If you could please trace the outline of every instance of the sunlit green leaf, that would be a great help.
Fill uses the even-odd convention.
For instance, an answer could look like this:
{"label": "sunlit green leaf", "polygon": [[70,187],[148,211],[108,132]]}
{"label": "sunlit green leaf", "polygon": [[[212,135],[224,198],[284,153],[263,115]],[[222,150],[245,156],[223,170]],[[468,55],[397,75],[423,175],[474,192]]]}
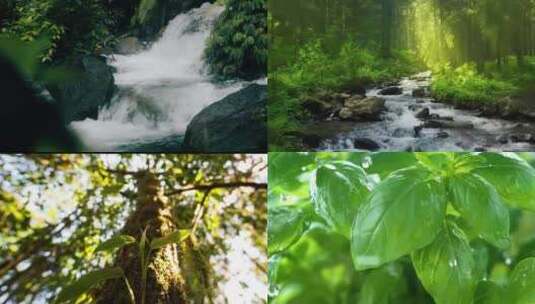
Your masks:
{"label": "sunlit green leaf", "polygon": [[448,181],[448,188],[451,195],[451,201],[474,233],[489,242],[500,248],[505,248],[510,244],[509,225],[509,213],[508,209],[501,201],[499,196],[494,188],[480,176],[471,174],[462,174],[451,177]]}
{"label": "sunlit green leaf", "polygon": [[486,166],[476,169],[473,172],[481,176],[494,186],[504,201],[511,206],[535,211],[535,169],[526,162],[513,154],[486,153],[482,154],[486,161]]}
{"label": "sunlit green leaf", "polygon": [[95,250],[95,252],[105,251],[108,252],[112,252],[117,249],[119,249],[125,246],[136,242],[136,239],[134,237],[127,235],[118,235],[100,244]]}
{"label": "sunlit green leaf", "polygon": [[190,236],[191,232],[191,230],[187,229],[181,229],[176,231],[175,231],[163,237],[154,239],[150,242],[150,248],[154,250],[155,249],[161,248],[165,246],[170,244],[179,243],[184,241]]}
{"label": "sunlit green leaf", "polygon": [[454,225],[450,223],[439,235],[433,243],[413,253],[412,258],[413,264],[419,279],[425,288],[432,296],[437,304],[471,304],[478,278],[475,261],[467,239],[463,232]]}
{"label": "sunlit green leaf", "polygon": [[377,186],[372,192],[368,201],[361,206],[352,229],[351,246],[353,260],[357,270],[361,270],[376,267],[410,253],[431,243],[441,229],[445,213],[447,199],[444,185],[434,180],[428,171],[421,168],[410,168],[395,172]]}
{"label": "sunlit green leaf", "polygon": [[275,152],[273,153],[269,153],[268,168],[269,173],[268,178],[270,189],[273,188],[281,187],[286,190],[290,190],[294,189],[300,185],[300,183],[297,179],[304,171],[304,167],[314,162],[314,154],[306,153],[297,153]]}
{"label": "sunlit green leaf", "polygon": [[326,163],[316,170],[315,175],[312,179],[311,194],[316,213],[322,217],[330,226],[340,233],[349,238],[352,224],[356,215],[358,209],[369,193],[370,189],[364,170],[360,167],[352,163],[345,161]]}
{"label": "sunlit green leaf", "polygon": [[510,283],[509,287],[511,303],[518,304],[531,304],[535,303],[535,257],[531,257],[523,260],[518,263],[511,274],[510,279]]}
{"label": "sunlit green leaf", "polygon": [[305,215],[298,207],[292,207],[281,206],[277,207],[268,208],[268,251],[270,255],[283,251],[299,239],[302,235],[305,229]]}
{"label": "sunlit green leaf", "polygon": [[417,164],[417,160],[414,153],[402,152],[381,152],[377,153],[373,153],[370,157],[370,162],[366,171],[370,174],[378,174],[381,178],[385,178],[391,173],[400,169],[405,168]]}

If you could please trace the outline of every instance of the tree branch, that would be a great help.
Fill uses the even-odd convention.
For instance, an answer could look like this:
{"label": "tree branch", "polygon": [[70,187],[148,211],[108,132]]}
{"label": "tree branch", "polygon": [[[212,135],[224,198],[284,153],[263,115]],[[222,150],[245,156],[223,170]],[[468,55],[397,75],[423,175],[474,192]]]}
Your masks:
{"label": "tree branch", "polygon": [[250,187],[256,189],[267,189],[267,183],[243,182],[234,182],[232,183],[216,183],[208,185],[196,185],[189,187],[179,189],[175,189],[165,193],[166,196],[169,196],[179,194],[190,191],[210,191],[217,188],[229,188]]}

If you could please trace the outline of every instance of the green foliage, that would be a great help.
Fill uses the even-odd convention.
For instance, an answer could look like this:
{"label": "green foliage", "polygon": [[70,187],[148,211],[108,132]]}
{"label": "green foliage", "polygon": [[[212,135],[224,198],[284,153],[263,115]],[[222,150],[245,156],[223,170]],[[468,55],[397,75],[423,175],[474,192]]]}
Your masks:
{"label": "green foliage", "polygon": [[182,229],[173,232],[163,237],[151,240],[150,245],[150,249],[153,250],[161,248],[166,246],[170,244],[179,243],[180,243],[184,241],[188,238],[189,238],[191,234],[191,230],[187,229]]}
{"label": "green foliage", "polygon": [[[506,248],[510,245],[509,234],[510,227],[509,218],[509,212],[507,208],[501,201],[495,189],[484,179],[476,174],[459,174],[448,179],[449,191],[451,195],[450,199],[456,210],[458,210],[462,219],[466,221],[472,232],[492,244],[500,248]],[[486,212],[487,216],[480,216]]]}
{"label": "green foliage", "polygon": [[121,278],[125,275],[123,271],[120,267],[115,267],[102,270],[99,270],[88,273],[79,278],[78,280],[62,289],[62,290],[58,295],[56,299],[56,303],[75,303],[78,298],[89,291],[94,288],[99,284],[107,280]]}
{"label": "green foliage", "polygon": [[322,217],[336,231],[349,238],[355,214],[359,207],[359,205],[366,197],[369,193],[371,187],[363,169],[351,162],[343,161],[330,163],[321,166],[315,171],[315,175],[312,179],[311,195],[316,213]]}
{"label": "green foliage", "polygon": [[108,252],[112,252],[125,246],[136,242],[136,239],[134,237],[127,235],[118,235],[100,244],[95,250],[95,252],[105,251]]}
{"label": "green foliage", "polygon": [[267,52],[268,43],[267,39],[266,10],[266,0],[251,0],[247,1],[237,0],[227,0],[225,10],[219,18],[209,39],[205,53],[205,57],[212,73],[224,79],[234,78],[253,79],[266,75],[267,63]]}
{"label": "green foliage", "polygon": [[268,225],[268,252],[272,254],[283,251],[297,241],[305,230],[306,227],[305,216],[303,212],[297,208],[284,206],[279,206],[277,207],[269,208],[268,213],[269,220]]}
{"label": "green foliage", "polygon": [[450,101],[458,104],[484,102],[491,103],[496,102],[503,97],[511,95],[518,91],[517,86],[510,81],[494,79],[476,72],[474,65],[466,64],[456,68],[453,68],[447,65],[434,74],[432,86],[433,96],[442,101]]}
{"label": "green foliage", "polygon": [[[395,171],[374,188],[369,198],[362,205],[356,214],[352,232],[352,254],[354,263],[357,270],[362,270],[376,267],[397,259],[429,244],[441,230],[447,201],[443,185],[438,182],[425,169],[416,167]],[[424,222],[419,220],[425,218]]]}
{"label": "green foliage", "polygon": [[412,262],[422,284],[425,288],[433,297],[437,304],[455,303],[460,304],[471,304],[477,282],[481,279],[477,276],[475,260],[467,238],[463,232],[452,223],[447,223],[440,233],[431,244],[419,250],[415,251],[412,255]]}
{"label": "green foliage", "polygon": [[[30,303],[41,302],[52,303],[61,292],[86,274],[135,261],[131,266],[123,269],[135,293],[137,303],[141,303],[141,281],[142,269],[146,269],[147,291],[152,291],[154,275],[160,275],[152,266],[159,255],[158,248],[150,254],[149,247],[152,240],[162,235],[153,228],[143,233],[144,226],[125,230],[125,223],[137,223],[138,176],[144,176],[147,171],[158,172],[159,184],[168,192],[199,185],[223,184],[229,182],[263,182],[265,174],[259,176],[258,172],[267,165],[264,156],[246,155],[192,155],[180,154],[139,155],[125,154],[108,155],[92,154],[42,154],[38,155],[4,155],[0,157],[1,180],[0,191],[0,279],[4,288],[0,292],[0,297],[7,303]],[[165,235],[177,230],[190,229],[197,205],[205,211],[198,214],[195,236],[196,245],[208,259],[213,256],[224,257],[229,252],[228,240],[240,235],[249,235],[253,245],[261,252],[266,252],[267,244],[266,228],[267,224],[266,191],[232,187],[212,189],[207,195],[204,191],[179,192],[166,202],[167,221],[176,225],[176,230],[166,230]],[[130,302],[132,296],[127,283],[121,279],[102,282],[83,294],[77,301],[85,303],[97,301],[104,291],[111,290],[117,301]],[[130,243],[130,237],[109,238],[125,233],[135,237],[139,242],[116,251],[118,243]],[[217,271],[213,275],[226,282],[229,278],[227,271]],[[197,267],[192,263],[188,269],[192,271],[203,271],[212,264]],[[267,259],[262,255],[255,257],[261,263]],[[240,289],[247,293],[251,289],[244,287]],[[207,274],[206,280],[213,279]]]}
{"label": "green foliage", "polygon": [[28,0],[17,2],[15,7],[16,17],[2,29],[2,33],[13,39],[31,42],[37,39],[49,39],[49,44],[39,57],[43,62],[51,61],[55,58],[67,55],[74,52],[92,53],[105,47],[111,40],[107,24],[111,18],[100,0],[76,1],[70,1],[67,6],[65,2],[58,0]]}
{"label": "green foliage", "polygon": [[[436,303],[440,304],[477,303],[503,303],[505,298],[516,304],[531,303],[533,299],[534,253],[529,244],[534,241],[535,218],[530,211],[535,205],[532,195],[535,169],[519,155],[508,153],[318,153],[305,155],[315,157],[315,162],[302,164],[297,179],[302,185],[296,185],[295,179],[289,179],[290,187],[278,186],[279,198],[269,203],[270,232],[285,231],[284,245],[270,251],[270,303]],[[349,212],[354,219],[350,241],[340,233],[340,227],[346,226]],[[287,218],[301,213],[300,221],[308,224],[305,229],[291,225]],[[370,195],[350,197],[351,188],[370,188]],[[320,191],[330,194],[322,196],[321,208],[312,208]],[[273,166],[268,174],[277,175],[285,166]],[[320,172],[333,182],[317,182]],[[292,159],[292,155],[286,152],[285,157],[289,164]],[[303,156],[295,153],[295,162]],[[345,198],[346,204],[340,204],[339,198]],[[282,242],[274,238],[274,247]],[[354,271],[348,271],[349,263]]]}
{"label": "green foliage", "polygon": [[[299,48],[297,59],[291,61],[287,66],[276,69],[270,69],[269,74],[270,85],[269,90],[269,142],[275,145],[269,149],[276,151],[278,146],[285,146],[281,134],[300,127],[299,122],[307,120],[309,115],[302,105],[307,94],[312,94],[318,90],[339,91],[351,90],[391,80],[417,71],[419,65],[414,59],[410,52],[402,51],[394,51],[393,57],[387,58],[380,57],[375,50],[359,46],[350,40],[343,44],[339,52],[331,54],[322,40],[315,40]],[[270,56],[276,51],[272,49]]]}

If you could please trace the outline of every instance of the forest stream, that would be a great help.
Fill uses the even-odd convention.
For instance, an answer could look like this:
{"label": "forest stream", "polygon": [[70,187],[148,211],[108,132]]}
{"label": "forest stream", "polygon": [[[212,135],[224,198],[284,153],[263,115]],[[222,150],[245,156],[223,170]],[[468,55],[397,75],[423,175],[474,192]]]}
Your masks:
{"label": "forest stream", "polygon": [[[392,95],[388,96],[380,95],[381,88],[374,88],[367,90],[367,97],[377,96],[386,100],[385,106],[386,110],[381,116],[380,121],[372,122],[353,122],[331,121],[319,123],[316,128],[325,130],[343,130],[330,138],[322,141],[319,150],[352,150],[359,149],[401,151],[481,151],[485,150],[522,151],[532,150],[535,145],[535,141],[529,136],[535,129],[535,123],[509,121],[497,118],[485,118],[475,111],[459,110],[450,105],[438,103],[429,97],[423,98],[412,97],[413,90],[420,88],[428,88],[432,80],[431,72],[425,72],[414,76],[403,78],[398,85],[404,92],[400,95]],[[424,124],[428,126],[422,128]]]}
{"label": "forest stream", "polygon": [[242,88],[246,83],[236,82],[228,84],[214,84],[206,73],[203,58],[203,51],[215,20],[223,12],[223,7],[207,3],[201,7],[175,17],[167,26],[160,37],[148,48],[136,54],[130,55],[108,55],[108,63],[116,69],[114,76],[118,89],[109,107],[101,109],[96,120],[91,119],[70,123],[72,127],[87,146],[98,151],[131,151],[143,149],[176,150],[180,148],[180,144],[188,124],[195,115],[207,106]]}

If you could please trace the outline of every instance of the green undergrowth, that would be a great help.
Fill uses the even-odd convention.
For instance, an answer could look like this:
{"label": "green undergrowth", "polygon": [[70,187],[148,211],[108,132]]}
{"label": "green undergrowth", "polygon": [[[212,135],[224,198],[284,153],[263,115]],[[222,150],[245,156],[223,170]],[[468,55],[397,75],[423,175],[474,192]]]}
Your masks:
{"label": "green undergrowth", "polygon": [[456,68],[446,65],[434,71],[434,77],[432,87],[433,95],[438,101],[452,103],[459,105],[467,105],[481,103],[490,104],[499,102],[508,96],[516,96],[535,84],[535,58],[528,58],[523,66],[519,66],[515,60],[509,60],[509,63],[500,67],[493,63],[486,64],[484,68],[484,72],[478,72],[474,64],[466,64]]}
{"label": "green undergrowth", "polygon": [[[406,51],[394,51],[390,58],[383,58],[378,51],[373,48],[364,48],[352,42],[345,43],[338,52],[332,53],[328,52],[320,39],[307,44],[300,49],[290,64],[269,69],[269,94],[270,98],[269,109],[269,127],[270,149],[275,150],[288,148],[282,135],[285,133],[301,129],[303,122],[308,120],[309,115],[302,105],[303,95],[310,95],[320,91],[330,91],[334,92],[347,91],[356,91],[360,88],[397,79],[401,77],[421,70],[421,66],[415,59],[414,54]],[[277,50],[278,54],[285,50]]]}

